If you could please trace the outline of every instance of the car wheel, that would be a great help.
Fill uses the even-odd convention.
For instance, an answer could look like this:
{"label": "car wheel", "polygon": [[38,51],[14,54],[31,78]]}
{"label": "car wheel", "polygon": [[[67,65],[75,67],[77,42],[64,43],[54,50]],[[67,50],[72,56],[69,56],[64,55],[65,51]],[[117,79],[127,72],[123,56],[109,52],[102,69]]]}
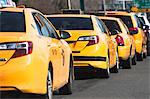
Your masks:
{"label": "car wheel", "polygon": [[109,78],[110,71],[108,70],[110,69],[105,69],[97,68],[96,71],[96,77],[99,78]]}
{"label": "car wheel", "polygon": [[47,84],[47,88],[46,99],[52,99],[53,93],[52,88],[52,84],[51,73],[52,72],[48,71]]}
{"label": "car wheel", "polygon": [[[108,65],[107,69],[102,69],[102,68],[96,68],[96,72],[95,72],[96,73],[96,76],[97,78],[109,78],[109,74],[110,74],[110,68],[109,68],[109,58],[107,59],[107,61],[106,61]],[[109,56],[108,56],[109,57]]]}
{"label": "car wheel", "polygon": [[147,54],[145,53],[143,53],[143,58],[146,58],[147,56]]}
{"label": "car wheel", "polygon": [[110,72],[113,73],[118,73],[119,66],[119,62],[118,53],[116,51],[116,65],[114,67],[110,68]]}
{"label": "car wheel", "polygon": [[69,76],[68,83],[63,86],[63,87],[59,89],[59,93],[65,95],[67,95],[72,94],[72,90],[73,78],[73,73],[74,69],[73,66],[73,62],[74,61],[70,60],[70,67]]}
{"label": "car wheel", "polygon": [[134,55],[134,57],[132,59],[132,65],[136,65],[136,55]]}
{"label": "car wheel", "polygon": [[130,57],[126,60],[124,60],[120,59],[120,68],[125,69],[131,69],[131,57]]}
{"label": "car wheel", "polygon": [[148,41],[147,44],[147,55],[150,56],[150,41]]}
{"label": "car wheel", "polygon": [[140,53],[136,53],[137,59],[137,61],[143,61],[143,51],[142,53],[138,54]]}

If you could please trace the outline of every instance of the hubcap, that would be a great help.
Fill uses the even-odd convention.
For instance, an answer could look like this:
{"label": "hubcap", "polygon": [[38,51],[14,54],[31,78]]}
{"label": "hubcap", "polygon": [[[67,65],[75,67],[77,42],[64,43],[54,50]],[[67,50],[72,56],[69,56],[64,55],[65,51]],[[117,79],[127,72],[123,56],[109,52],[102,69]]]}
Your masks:
{"label": "hubcap", "polygon": [[116,61],[117,69],[119,69],[119,57],[117,51],[116,53]]}
{"label": "hubcap", "polygon": [[109,66],[110,68],[109,58],[107,58],[107,71],[109,75],[110,73],[110,71]]}
{"label": "hubcap", "polygon": [[108,74],[110,74],[110,70],[108,66],[107,70]]}
{"label": "hubcap", "polygon": [[52,73],[48,72],[48,99],[52,99],[52,85],[51,74]]}

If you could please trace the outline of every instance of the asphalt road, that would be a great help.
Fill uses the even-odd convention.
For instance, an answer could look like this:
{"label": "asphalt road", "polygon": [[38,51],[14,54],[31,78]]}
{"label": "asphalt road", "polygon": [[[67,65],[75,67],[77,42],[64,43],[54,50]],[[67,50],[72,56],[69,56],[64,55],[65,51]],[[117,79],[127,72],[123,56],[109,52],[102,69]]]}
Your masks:
{"label": "asphalt road", "polygon": [[137,65],[131,67],[133,68],[128,70],[122,69],[120,70],[118,74],[111,74],[109,79],[101,79],[95,78],[80,80],[76,80],[74,81],[73,90],[73,94],[71,95],[54,95],[54,99],[150,99],[150,57],[148,57],[148,58],[141,62],[138,62]]}
{"label": "asphalt road", "polygon": [[[148,58],[141,62],[138,62],[136,66],[132,66],[132,69],[126,70],[128,69],[120,69],[118,74],[111,74],[109,79],[102,79],[91,77],[87,79],[76,80],[74,81],[73,90],[73,94],[71,95],[54,95],[53,99],[150,99],[150,57],[148,57]],[[13,92],[14,93],[10,93],[0,94],[0,99],[15,99],[21,96],[22,97],[22,94],[17,93]],[[87,78],[86,76],[83,78]],[[26,99],[27,98],[22,98],[24,99]],[[20,99],[22,99],[21,97]]]}

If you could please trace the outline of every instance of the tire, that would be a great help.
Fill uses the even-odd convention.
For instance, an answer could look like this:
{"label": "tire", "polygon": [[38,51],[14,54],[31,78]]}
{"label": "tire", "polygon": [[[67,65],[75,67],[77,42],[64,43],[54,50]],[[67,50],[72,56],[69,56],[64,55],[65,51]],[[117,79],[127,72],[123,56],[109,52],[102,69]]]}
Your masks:
{"label": "tire", "polygon": [[134,57],[132,59],[132,65],[136,65],[136,55],[134,55]]}
{"label": "tire", "polygon": [[98,68],[96,70],[96,77],[99,78],[107,78],[105,79],[109,78],[109,73],[110,75],[109,67],[108,69],[104,69]]}
{"label": "tire", "polygon": [[143,53],[143,58],[146,59],[147,55],[146,53]]}
{"label": "tire", "polygon": [[110,69],[110,73],[118,73],[118,66],[116,65]]}
{"label": "tire", "polygon": [[126,60],[124,60],[120,59],[120,65],[119,63],[120,68],[125,69],[131,69],[131,57],[130,57]]}
{"label": "tire", "polygon": [[72,89],[73,77],[73,73],[74,69],[73,66],[73,62],[71,58],[70,63],[70,69],[69,74],[68,83],[63,86],[63,87],[59,89],[59,93],[65,95],[73,94],[72,93]]}
{"label": "tire", "polygon": [[147,46],[147,56],[150,56],[150,41],[148,41]]}
{"label": "tire", "polygon": [[136,53],[137,59],[137,61],[143,61],[143,53],[138,54],[140,53]]}

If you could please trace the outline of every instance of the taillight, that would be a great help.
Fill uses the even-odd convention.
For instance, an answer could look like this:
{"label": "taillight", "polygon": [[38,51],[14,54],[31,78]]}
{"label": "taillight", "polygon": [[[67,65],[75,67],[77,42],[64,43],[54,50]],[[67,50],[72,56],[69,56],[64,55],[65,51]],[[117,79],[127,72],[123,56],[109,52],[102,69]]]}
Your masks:
{"label": "taillight", "polygon": [[99,43],[99,37],[97,36],[83,36],[79,38],[78,41],[88,41],[90,42],[86,45],[88,46],[93,45]]}
{"label": "taillight", "polygon": [[137,34],[138,32],[138,28],[129,28],[130,33],[133,34]]}
{"label": "taillight", "polygon": [[129,30],[136,31],[138,31],[138,28],[129,28]]}
{"label": "taillight", "polygon": [[24,56],[32,53],[33,45],[33,43],[31,42],[10,42],[8,43],[4,43],[0,44],[0,50],[15,50],[15,52],[12,57],[13,58]]}
{"label": "taillight", "polygon": [[118,35],[117,36],[116,38],[115,38],[118,45],[119,46],[124,46],[124,41],[122,37]]}

